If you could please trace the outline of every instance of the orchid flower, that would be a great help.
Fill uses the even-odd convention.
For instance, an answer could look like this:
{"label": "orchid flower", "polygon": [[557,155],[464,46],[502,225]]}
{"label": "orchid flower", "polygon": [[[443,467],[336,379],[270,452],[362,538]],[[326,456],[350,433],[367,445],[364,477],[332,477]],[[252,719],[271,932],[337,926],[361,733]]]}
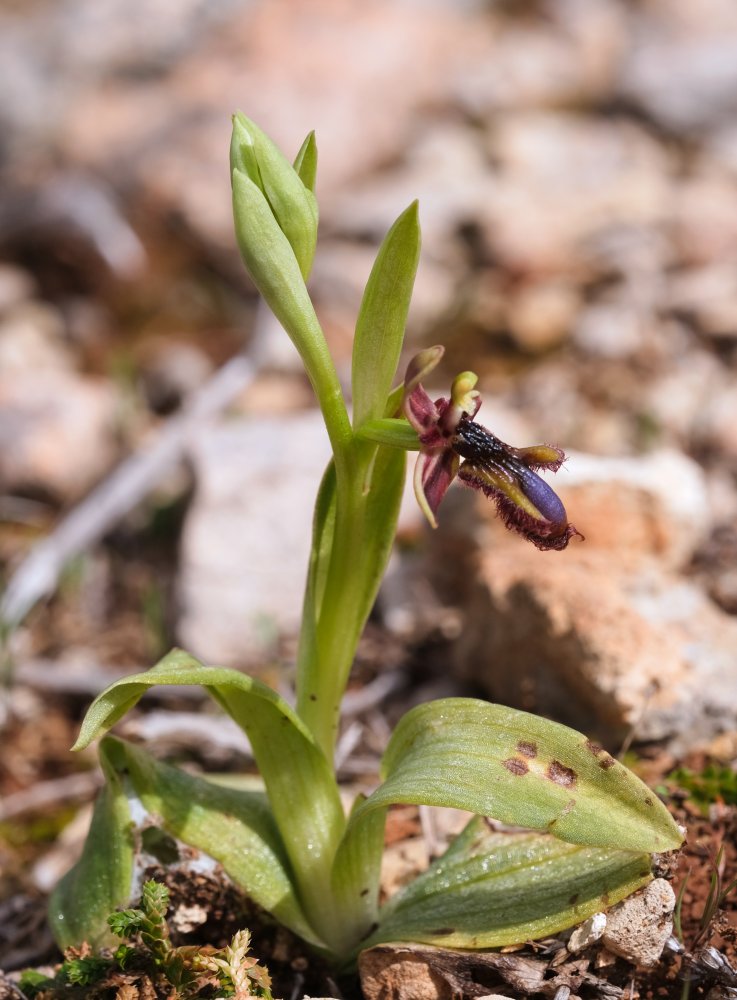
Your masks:
{"label": "orchid flower", "polygon": [[535,471],[545,469],[556,472],[565,460],[564,452],[557,447],[546,445],[516,448],[506,444],[474,419],[482,403],[476,387],[477,377],[473,372],[462,372],[452,383],[450,399],[441,397],[433,402],[420,382],[435,368],[443,354],[443,347],[434,347],[419,353],[407,367],[403,405],[405,416],[418,435],[421,447],[415,470],[414,485],[418,503],[433,527],[437,526],[436,512],[453,479],[457,477],[467,485],[479,490],[495,502],[499,514],[507,527],[520,533],[541,550],[563,550],[574,535],[583,536],[568,521],[564,506],[555,492]]}

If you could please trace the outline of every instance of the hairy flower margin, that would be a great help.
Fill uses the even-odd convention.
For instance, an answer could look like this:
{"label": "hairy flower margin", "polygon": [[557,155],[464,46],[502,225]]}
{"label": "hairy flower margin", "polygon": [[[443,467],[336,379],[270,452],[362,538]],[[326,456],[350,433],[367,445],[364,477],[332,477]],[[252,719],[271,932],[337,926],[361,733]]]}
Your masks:
{"label": "hairy flower margin", "polygon": [[415,470],[414,485],[418,503],[433,527],[437,527],[436,512],[451,483],[456,477],[469,486],[479,490],[495,502],[499,515],[509,529],[517,531],[541,550],[564,550],[574,535],[583,536],[568,520],[564,506],[555,492],[535,471],[545,469],[556,472],[566,459],[562,449],[549,445],[515,448],[506,444],[474,420],[482,402],[476,389],[477,377],[473,372],[463,372],[453,380],[450,399],[441,397],[433,401],[420,383],[438,364],[445,350],[440,345],[428,349],[415,356],[407,367],[403,404],[405,416],[418,435],[421,447]]}

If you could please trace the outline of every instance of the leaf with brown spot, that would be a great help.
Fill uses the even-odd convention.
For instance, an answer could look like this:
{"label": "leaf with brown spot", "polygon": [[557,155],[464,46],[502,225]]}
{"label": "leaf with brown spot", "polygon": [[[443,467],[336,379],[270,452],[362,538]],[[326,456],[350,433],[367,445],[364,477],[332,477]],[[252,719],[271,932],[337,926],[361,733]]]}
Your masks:
{"label": "leaf with brown spot", "polygon": [[502,761],[502,765],[511,773],[520,776],[527,774],[529,770],[527,763],[519,758],[514,757]]}
{"label": "leaf with brown spot", "polygon": [[576,773],[572,768],[568,768],[557,760],[552,760],[549,765],[546,772],[549,779],[562,786],[568,788],[574,787],[576,783]]}
{"label": "leaf with brown spot", "polygon": [[[623,766],[603,770],[581,734],[567,727],[523,712],[473,699],[452,698],[419,705],[404,716],[395,730],[382,762],[383,784],[353,812],[340,851],[345,850],[367,817],[398,803],[450,806],[530,829],[552,830],[559,839],[589,846],[653,853],[675,849],[682,841],[677,826],[661,802],[653,797],[643,782]],[[520,741],[535,743],[538,756],[524,760],[517,752]],[[653,806],[646,806],[645,797],[652,798]]]}

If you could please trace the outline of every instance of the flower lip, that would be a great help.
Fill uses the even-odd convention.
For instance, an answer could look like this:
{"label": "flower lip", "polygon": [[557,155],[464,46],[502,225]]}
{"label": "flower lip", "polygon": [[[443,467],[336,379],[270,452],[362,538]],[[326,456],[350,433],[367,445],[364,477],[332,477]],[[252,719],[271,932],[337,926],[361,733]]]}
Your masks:
{"label": "flower lip", "polygon": [[466,417],[460,421],[452,441],[453,450],[465,459],[458,472],[458,477],[469,486],[479,489],[496,502],[498,512],[507,527],[524,535],[540,549],[564,549],[573,535],[583,536],[568,521],[564,505],[553,489],[533,470],[543,468],[556,472],[565,460],[564,452],[552,446],[543,445],[526,448],[514,448],[506,444],[481,425]]}
{"label": "flower lip", "polygon": [[439,505],[456,476],[467,485],[478,489],[495,502],[499,514],[507,527],[519,532],[540,549],[564,549],[572,536],[581,534],[568,522],[564,505],[553,489],[535,471],[541,469],[557,472],[566,457],[561,449],[548,445],[517,448],[507,445],[475,420],[481,401],[476,387],[477,377],[473,372],[463,372],[454,379],[450,398],[431,399],[420,383],[434,369],[442,355],[442,348],[436,347],[422,352],[411,361],[407,369],[403,406],[405,416],[417,434],[421,445],[414,474],[415,495],[431,526],[437,527],[436,515]]}

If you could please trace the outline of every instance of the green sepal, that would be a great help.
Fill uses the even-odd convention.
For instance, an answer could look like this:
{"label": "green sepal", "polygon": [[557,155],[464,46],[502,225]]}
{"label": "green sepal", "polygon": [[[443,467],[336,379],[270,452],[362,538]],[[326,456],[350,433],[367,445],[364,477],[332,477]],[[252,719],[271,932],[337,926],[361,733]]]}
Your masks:
{"label": "green sepal", "polygon": [[379,250],[365,289],[356,325],[352,362],[353,426],[359,429],[365,421],[382,417],[399,359],[420,252],[420,232],[416,200],[401,214],[387,234]]}
{"label": "green sepal", "polygon": [[116,908],[129,902],[132,890],[135,845],[133,826],[127,797],[124,791],[114,749],[101,749],[100,757],[105,783],[95,803],[90,826],[80,859],[62,878],[52,893],[49,904],[49,921],[55,938],[60,948],[80,945],[86,940],[94,949],[114,945],[116,940],[107,923],[107,918]]}
{"label": "green sepal", "polygon": [[291,867],[265,793],[237,790],[187,773],[157,760],[141,748],[108,736],[102,741],[101,749],[116,745],[119,764],[129,775],[132,786],[147,812],[156,818],[158,825],[183,842],[204,852],[219,862],[230,877],[255,903],[272,914],[283,925],[314,945],[322,945],[307,921],[297,897]]}
{"label": "green sepal", "polygon": [[318,153],[314,129],[308,134],[296,156],[293,165],[294,169],[307,189],[314,194],[318,161]]}
{"label": "green sepal", "polygon": [[287,237],[280,227],[262,190],[244,170],[237,168],[232,173],[234,219],[236,236],[243,261],[254,282],[269,306],[290,335],[299,335],[306,322],[311,322],[314,311],[295,255]]}
{"label": "green sepal", "polygon": [[119,680],[99,695],[87,712],[75,749],[83,748],[104,731],[149,688],[156,685],[203,685],[248,735],[299,888],[301,901],[310,923],[321,937],[342,940],[341,928],[330,925],[340,920],[326,905],[321,887],[329,883],[334,848],[344,828],[345,820],[331,766],[305,726],[287,702],[264,684],[235,670],[204,666],[184,651],[174,650],[149,671]]}
{"label": "green sepal", "polygon": [[[278,148],[263,131],[239,111],[233,118],[233,129],[230,154],[231,172],[238,171],[245,173],[263,193],[278,225],[285,235],[293,251],[303,278],[307,278],[312,267],[317,239],[318,214],[316,201],[311,187],[306,186],[297,170],[289,163]],[[316,169],[316,150],[310,158]]]}
{"label": "green sepal", "polygon": [[490,831],[484,818],[475,817],[439,860],[400,891],[384,907],[378,927],[364,947],[397,939],[455,948],[487,948],[505,946],[555,934],[620,901],[652,879],[649,855],[626,851],[571,845],[544,834],[503,834]]}
{"label": "green sepal", "polygon": [[356,432],[356,436],[360,439],[409,451],[418,451],[421,446],[417,433],[405,419],[385,418],[366,421]]}
{"label": "green sepal", "polygon": [[330,353],[296,259],[288,240],[275,219],[268,201],[261,190],[243,170],[235,169],[232,174],[233,204],[236,237],[244,264],[260,293],[297,348],[318,399],[334,451],[345,446],[350,437],[351,431],[340,386]]}

